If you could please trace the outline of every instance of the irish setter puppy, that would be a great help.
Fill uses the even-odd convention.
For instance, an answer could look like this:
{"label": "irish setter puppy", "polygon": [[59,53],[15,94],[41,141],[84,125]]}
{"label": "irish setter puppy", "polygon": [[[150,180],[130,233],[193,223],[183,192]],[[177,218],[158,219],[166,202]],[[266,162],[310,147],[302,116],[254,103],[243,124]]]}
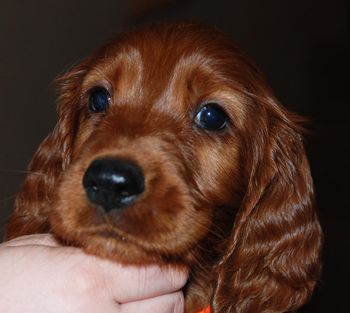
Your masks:
{"label": "irish setter puppy", "polygon": [[82,247],[86,252],[127,264],[154,264],[190,267],[190,278],[185,289],[186,313],[193,313],[210,305],[213,313],[266,313],[295,311],[309,299],[320,274],[321,231],[314,205],[313,183],[304,149],[300,119],[280,106],[259,70],[225,35],[207,26],[184,23],[152,24],[116,37],[59,79],[59,116],[57,125],[39,147],[29,167],[29,173],[17,198],[14,212],[7,226],[6,239],[27,234],[51,232],[65,244]]}

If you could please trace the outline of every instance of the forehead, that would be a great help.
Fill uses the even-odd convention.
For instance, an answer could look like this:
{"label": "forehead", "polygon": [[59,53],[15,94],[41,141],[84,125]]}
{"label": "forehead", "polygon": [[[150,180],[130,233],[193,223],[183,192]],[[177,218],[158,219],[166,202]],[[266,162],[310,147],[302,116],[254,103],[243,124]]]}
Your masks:
{"label": "forehead", "polygon": [[[83,82],[83,89],[87,90],[97,85],[107,85],[113,93],[118,95],[118,101],[135,103],[148,101],[150,105],[163,105],[176,101],[185,105],[194,102],[215,100],[219,98],[223,101],[240,102],[237,85],[240,83],[235,78],[235,50],[228,40],[221,34],[212,30],[193,27],[171,27],[155,27],[146,28],[120,36],[99,50],[92,59],[92,65]],[[238,105],[237,110],[243,110]]]}

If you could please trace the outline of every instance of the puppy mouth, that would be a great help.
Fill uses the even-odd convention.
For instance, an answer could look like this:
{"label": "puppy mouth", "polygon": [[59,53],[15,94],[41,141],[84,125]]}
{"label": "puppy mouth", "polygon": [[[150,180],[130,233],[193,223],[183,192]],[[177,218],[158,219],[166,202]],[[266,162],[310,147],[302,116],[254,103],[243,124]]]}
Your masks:
{"label": "puppy mouth", "polygon": [[[119,208],[108,212],[100,206],[89,202],[85,199],[85,204],[80,207],[63,207],[63,215],[58,211],[50,217],[53,231],[62,241],[74,246],[83,248],[87,253],[107,258],[126,264],[166,264],[173,263],[180,264],[185,257],[193,247],[193,242],[198,240],[192,233],[196,228],[196,218],[181,215],[187,208],[182,207],[164,212],[169,204],[163,201],[164,207],[149,206],[153,201],[147,198],[136,202],[128,208]],[[78,209],[70,216],[66,216],[75,209]],[[74,223],[68,223],[71,217]],[[206,224],[204,220],[198,224]],[[180,238],[179,234],[187,234]]]}

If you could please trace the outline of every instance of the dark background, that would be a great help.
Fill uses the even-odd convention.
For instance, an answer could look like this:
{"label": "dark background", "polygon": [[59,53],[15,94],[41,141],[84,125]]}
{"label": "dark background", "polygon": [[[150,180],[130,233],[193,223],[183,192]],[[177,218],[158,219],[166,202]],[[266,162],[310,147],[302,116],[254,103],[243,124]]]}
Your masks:
{"label": "dark background", "polygon": [[68,1],[40,0],[34,1],[0,0],[0,230],[11,209],[15,194],[25,175],[26,166],[38,145],[55,123],[55,96],[51,83],[54,77],[82,58],[115,33],[145,22],[166,19],[187,19],[203,21],[218,27],[231,35],[256,61],[262,69],[280,101],[288,108],[308,117],[312,121],[306,126],[312,131],[307,140],[307,147],[317,191],[317,197],[321,220],[325,235],[324,274],[311,304],[304,308],[302,312],[350,312],[349,298],[350,238],[349,163],[350,142],[349,93],[349,3],[345,0],[322,1],[268,0],[221,1],[197,0],[178,1],[166,0],[138,0],[126,1],[106,0],[92,1],[82,0]]}

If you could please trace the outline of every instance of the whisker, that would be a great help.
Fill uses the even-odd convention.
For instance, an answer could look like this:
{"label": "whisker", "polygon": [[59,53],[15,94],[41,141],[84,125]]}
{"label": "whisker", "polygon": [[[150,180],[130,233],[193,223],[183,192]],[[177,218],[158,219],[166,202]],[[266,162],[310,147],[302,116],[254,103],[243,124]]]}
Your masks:
{"label": "whisker", "polygon": [[21,174],[27,174],[42,175],[46,175],[46,174],[41,172],[37,172],[25,170],[21,170],[7,169],[0,169],[0,173]]}
{"label": "whisker", "polygon": [[1,198],[0,200],[0,204],[3,204],[7,202],[8,201],[15,199],[17,195],[15,194],[8,196],[4,198]]}

